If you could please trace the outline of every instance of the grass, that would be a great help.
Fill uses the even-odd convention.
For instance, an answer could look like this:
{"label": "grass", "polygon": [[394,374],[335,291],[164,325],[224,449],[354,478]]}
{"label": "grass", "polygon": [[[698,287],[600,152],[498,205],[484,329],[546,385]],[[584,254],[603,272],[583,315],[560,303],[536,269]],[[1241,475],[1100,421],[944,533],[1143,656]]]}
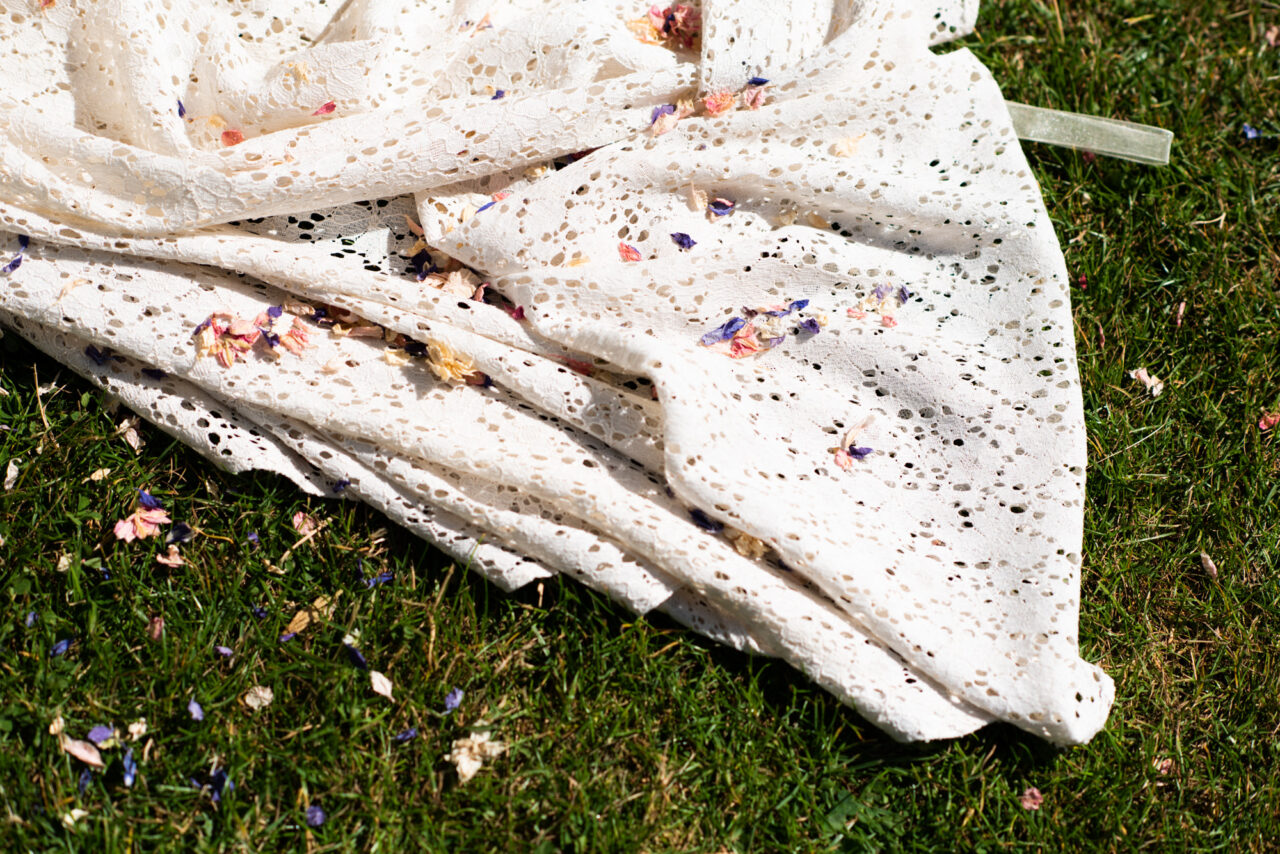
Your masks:
{"label": "grass", "polygon": [[[701,641],[661,618],[637,619],[577,585],[555,581],[506,596],[371,512],[349,503],[305,499],[274,477],[226,475],[148,426],[140,456],[113,434],[121,418],[96,391],[10,336],[1,341],[0,458],[21,457],[21,476],[0,512],[0,806],[0,838],[23,850],[789,850],[1266,850],[1280,838],[1280,671],[1274,644],[1280,605],[1280,431],[1260,433],[1260,414],[1280,408],[1280,295],[1277,291],[1280,182],[1280,50],[1265,49],[1261,31],[1280,16],[1275,6],[1202,0],[1066,5],[1053,0],[1014,0],[985,7],[979,34],[965,41],[992,69],[1011,100],[1156,124],[1176,132],[1172,166],[1159,170],[1037,145],[1027,147],[1078,286],[1074,306],[1091,452],[1081,626],[1083,652],[1115,676],[1119,698],[1107,728],[1087,747],[1059,751],[1006,726],[936,745],[897,746],[783,664],[749,658]],[[98,723],[147,720],[152,741],[134,787],[121,785],[121,749],[107,751],[108,768],[77,793],[80,766],[60,751],[47,725],[59,713],[75,735]],[[184,549],[189,565],[172,571],[152,564],[150,548],[116,546],[109,530],[143,483],[203,533]],[[465,786],[443,758],[453,740],[482,725],[511,747]],[[358,626],[364,655],[396,682],[395,703],[376,696],[341,651],[342,633]],[[302,508],[330,524],[278,577],[262,568],[297,539],[289,519]],[[330,624],[278,643],[298,605],[337,595]],[[235,784],[218,805],[188,782],[224,767]],[[1168,383],[1154,401],[1125,373],[1144,365]],[[251,685],[272,687],[275,703],[253,714],[239,700]],[[1017,795],[1029,785],[1045,793],[1040,811],[1022,810]],[[307,805],[322,804],[329,820],[311,830],[301,820]],[[395,582],[366,590],[361,572],[393,571]],[[443,697],[454,686],[466,691],[459,710],[444,716]],[[1245,142],[1240,126],[1247,121],[1273,138]],[[89,813],[71,830],[59,818],[74,807]],[[163,640],[147,639],[152,617],[164,616]],[[76,639],[63,658],[47,653],[62,638]],[[1218,564],[1216,580],[1200,567],[1201,550]],[[185,707],[195,696],[206,720],[192,722]],[[413,725],[421,736],[401,745],[392,736]]]}

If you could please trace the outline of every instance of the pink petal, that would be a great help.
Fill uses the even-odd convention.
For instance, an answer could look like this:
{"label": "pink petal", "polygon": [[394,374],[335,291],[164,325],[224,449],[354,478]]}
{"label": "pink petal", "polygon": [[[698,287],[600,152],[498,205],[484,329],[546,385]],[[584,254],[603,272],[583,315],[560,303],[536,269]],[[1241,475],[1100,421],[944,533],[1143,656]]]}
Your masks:
{"label": "pink petal", "polygon": [[329,101],[314,111],[311,115],[316,116],[332,114],[336,109],[336,105],[334,101]]}
{"label": "pink petal", "polygon": [[127,519],[121,519],[116,522],[113,530],[117,539],[127,542],[131,542],[135,540],[136,536],[133,517],[132,516]]}

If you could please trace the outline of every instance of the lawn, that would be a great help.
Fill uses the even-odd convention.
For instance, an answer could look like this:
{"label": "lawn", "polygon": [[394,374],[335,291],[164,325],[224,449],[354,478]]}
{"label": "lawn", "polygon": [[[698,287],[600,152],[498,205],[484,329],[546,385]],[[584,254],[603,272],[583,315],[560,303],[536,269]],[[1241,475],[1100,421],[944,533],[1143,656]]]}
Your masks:
{"label": "lawn", "polygon": [[[1280,841],[1280,581],[1280,426],[1264,433],[1258,419],[1280,409],[1280,266],[1274,243],[1280,233],[1280,53],[1263,34],[1280,16],[1275,4],[1188,0],[1069,5],[1060,0],[987,3],[977,33],[961,42],[988,63],[1010,100],[1160,125],[1176,133],[1171,165],[1159,169],[1032,144],[1027,147],[1071,270],[1090,452],[1081,624],[1082,653],[1114,675],[1118,700],[1106,729],[1087,746],[1059,751],[1011,727],[995,726],[953,743],[897,745],[787,666],[721,649],[658,617],[639,619],[571,582],[552,581],[506,595],[359,504],[306,498],[275,476],[225,474],[145,423],[138,454],[116,432],[129,413],[10,333],[0,343],[0,461],[20,460],[13,489],[0,495],[0,685],[0,838],[16,850],[350,850],[721,851],[1085,849],[1264,850]],[[156,565],[151,543],[117,543],[111,527],[132,510],[140,486],[196,531],[180,568]],[[77,739],[99,724],[115,725],[126,743],[102,751],[106,769],[86,776],[49,730],[57,716]],[[465,784],[446,757],[455,739],[486,731],[508,748]],[[378,695],[343,643],[351,632],[368,665],[394,681],[394,701]],[[310,626],[282,642],[296,613],[323,596],[328,602]],[[325,527],[281,560],[299,538],[292,519],[301,510]],[[1166,383],[1157,399],[1127,373],[1144,366]],[[255,685],[272,689],[273,703],[254,711],[243,700]],[[1019,796],[1030,786],[1044,795],[1039,810],[1024,809]],[[138,775],[125,786],[125,751],[131,747]],[[143,718],[148,734],[130,743],[127,727]],[[309,828],[306,810],[319,806],[327,820]]]}

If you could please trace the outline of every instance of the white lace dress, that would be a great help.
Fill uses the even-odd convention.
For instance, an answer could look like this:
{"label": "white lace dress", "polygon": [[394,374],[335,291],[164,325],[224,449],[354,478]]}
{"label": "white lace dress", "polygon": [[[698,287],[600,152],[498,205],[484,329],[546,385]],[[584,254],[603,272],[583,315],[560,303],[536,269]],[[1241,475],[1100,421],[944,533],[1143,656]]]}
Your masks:
{"label": "white lace dress", "polygon": [[950,738],[1002,719],[1060,744],[1085,742],[1103,726],[1114,695],[1108,676],[1079,658],[1077,637],[1085,440],[1066,275],[1057,239],[994,79],[968,51],[929,48],[971,28],[976,2],[738,0],[651,9],[617,2],[350,0],[346,4],[161,0],[0,0],[0,264],[0,321],[226,468],[279,471],[308,492],[362,499],[507,589],[565,572],[642,614],[656,608],[722,643],[787,660],[898,739]]}

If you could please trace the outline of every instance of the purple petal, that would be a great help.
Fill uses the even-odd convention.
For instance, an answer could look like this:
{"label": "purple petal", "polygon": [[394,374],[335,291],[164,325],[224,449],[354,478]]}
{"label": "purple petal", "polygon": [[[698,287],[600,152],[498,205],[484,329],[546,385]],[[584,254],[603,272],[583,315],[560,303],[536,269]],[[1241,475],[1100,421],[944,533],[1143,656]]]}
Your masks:
{"label": "purple petal", "polygon": [[445,699],[445,709],[446,713],[450,713],[459,707],[464,696],[464,692],[460,689],[455,687],[448,694]]}
{"label": "purple petal", "polygon": [[51,649],[49,653],[50,657],[59,657],[65,654],[68,650],[71,644],[71,639],[64,639],[56,642]]}
{"label": "purple petal", "polygon": [[392,572],[383,572],[371,578],[361,578],[367,588],[371,589],[393,580],[394,576]]}
{"label": "purple petal", "polygon": [[735,209],[736,203],[731,200],[716,198],[707,204],[709,212],[717,216],[723,216],[729,214]]}
{"label": "purple petal", "polygon": [[675,113],[676,109],[674,105],[662,105],[654,108],[651,114],[651,126],[662,116]]}
{"label": "purple petal", "polygon": [[393,737],[393,742],[400,744],[405,743],[414,739],[418,736],[419,733],[417,727],[412,727],[400,733],[399,733]]}
{"label": "purple petal", "polygon": [[254,531],[247,534],[247,540],[253,545],[255,549],[259,546],[260,538],[258,532]]}
{"label": "purple petal", "polygon": [[904,285],[898,289],[898,297],[901,303],[905,304],[907,302],[913,297],[913,293],[908,290]]}
{"label": "purple petal", "polygon": [[165,542],[167,546],[176,543],[187,543],[194,537],[194,531],[187,523],[179,522],[174,524],[170,530],[166,535]]}
{"label": "purple petal", "polygon": [[279,638],[279,643],[283,644],[291,641],[297,636],[297,632],[288,632],[283,634]]}
{"label": "purple petal", "polygon": [[703,511],[694,507],[689,512],[694,523],[699,527],[712,533],[718,533],[723,530],[724,526],[722,523],[711,518]]}
{"label": "purple petal", "polygon": [[144,507],[148,509],[163,509],[161,503],[145,490],[138,489],[139,499],[139,503]]}
{"label": "purple petal", "polygon": [[233,655],[233,651],[231,648],[224,646],[215,646],[214,648],[217,653],[224,657],[230,657]]}
{"label": "purple petal", "polygon": [[1257,139],[1261,137],[1261,134],[1259,130],[1246,123],[1242,127],[1243,133],[1246,139],[1251,140]]}
{"label": "purple petal", "polygon": [[746,320],[736,316],[720,326],[701,336],[700,341],[702,345],[707,346],[730,339],[741,329],[746,325]]}
{"label": "purple petal", "polygon": [[800,328],[807,332],[815,335],[821,333],[821,327],[817,320],[813,318],[807,318],[800,323]]}
{"label": "purple petal", "polygon": [[100,746],[109,739],[114,737],[115,731],[113,727],[104,725],[99,725],[92,728],[87,735],[87,739],[96,745]]}
{"label": "purple petal", "polygon": [[672,240],[682,249],[687,250],[696,245],[696,242],[686,233],[677,232],[670,235]]}
{"label": "purple petal", "polygon": [[500,99],[504,97],[507,91],[501,89],[497,89],[491,99],[492,100],[496,100]]}
{"label": "purple petal", "polygon": [[361,670],[368,670],[368,664],[367,660],[360,651],[355,646],[348,644],[344,644],[345,649],[349,660],[356,667]]}
{"label": "purple petal", "polygon": [[426,277],[437,269],[428,250],[424,249],[418,252],[410,258],[410,263],[416,275],[417,281],[424,281]]}
{"label": "purple petal", "polygon": [[193,697],[189,702],[187,708],[192,720],[199,721],[204,721],[204,712],[202,707]]}
{"label": "purple petal", "polygon": [[18,239],[19,243],[19,255],[29,247],[30,240],[29,236],[24,234],[25,235],[19,235]]}
{"label": "purple petal", "polygon": [[93,345],[87,345],[83,352],[97,365],[102,367],[108,360],[108,355]]}
{"label": "purple petal", "polygon": [[278,319],[283,315],[283,305],[275,305],[267,308],[266,313],[272,320]]}
{"label": "purple petal", "polygon": [[766,85],[769,81],[768,79],[756,76],[749,79],[747,85],[752,86],[761,86]]}
{"label": "purple petal", "polygon": [[312,828],[317,828],[323,825],[326,819],[326,815],[321,807],[317,805],[313,805],[306,810],[306,824]]}
{"label": "purple petal", "polygon": [[22,254],[19,253],[9,262],[2,268],[0,268],[0,273],[7,274],[11,273],[20,267],[22,262]]}
{"label": "purple petal", "polygon": [[91,783],[93,775],[91,769],[85,768],[81,773],[78,783],[78,794],[82,796]]}
{"label": "purple petal", "polygon": [[185,118],[186,114],[185,108],[181,100],[179,98],[177,101],[177,111],[180,118]]}
{"label": "purple petal", "polygon": [[476,212],[477,214],[486,210],[492,207],[497,203],[495,199],[486,203],[477,209]]}
{"label": "purple petal", "polygon": [[129,748],[126,752],[123,758],[123,781],[126,787],[132,787],[136,779],[137,769],[137,765],[133,755],[133,749]]}
{"label": "purple petal", "polygon": [[228,793],[235,790],[235,784],[229,779],[227,772],[223,769],[219,769],[210,774],[209,786],[211,790],[211,798],[213,802],[218,803],[224,791]]}
{"label": "purple petal", "polygon": [[848,455],[859,460],[863,459],[874,452],[872,448],[868,447],[855,447],[851,446],[847,450]]}
{"label": "purple petal", "polygon": [[889,292],[891,288],[887,285],[879,285],[873,290],[873,294],[876,299],[883,299]]}
{"label": "purple petal", "polygon": [[351,480],[343,478],[335,482],[332,488],[334,493],[341,493],[351,484]]}
{"label": "purple petal", "polygon": [[38,615],[36,611],[31,611],[27,613],[25,620],[25,626],[28,628],[32,627],[36,622],[38,618]]}

